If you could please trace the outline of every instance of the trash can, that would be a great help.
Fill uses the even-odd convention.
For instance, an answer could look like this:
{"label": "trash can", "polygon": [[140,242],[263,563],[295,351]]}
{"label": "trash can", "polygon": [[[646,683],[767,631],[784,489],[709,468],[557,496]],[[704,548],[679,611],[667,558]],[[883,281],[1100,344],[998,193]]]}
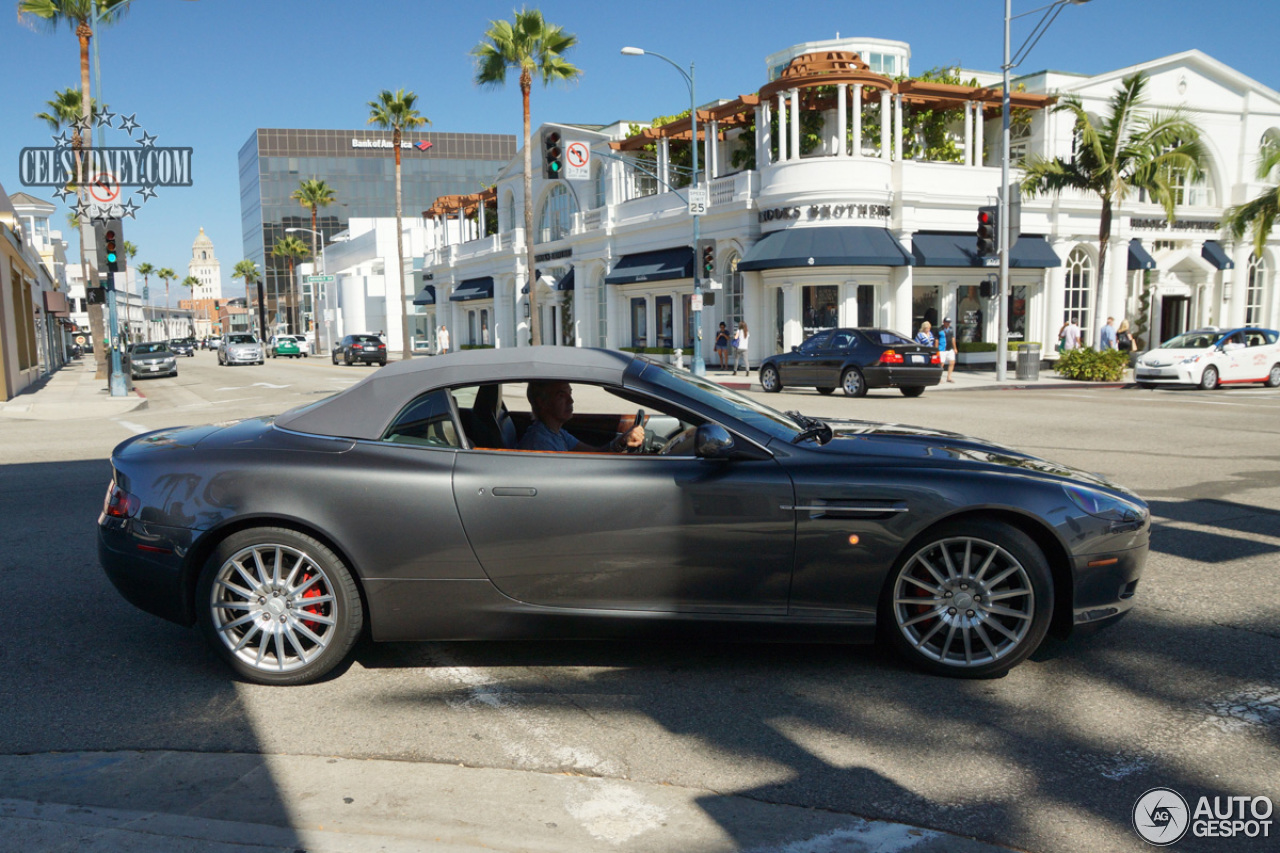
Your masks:
{"label": "trash can", "polygon": [[1038,380],[1040,361],[1040,344],[1023,344],[1018,346],[1016,366],[1016,379],[1021,380]]}

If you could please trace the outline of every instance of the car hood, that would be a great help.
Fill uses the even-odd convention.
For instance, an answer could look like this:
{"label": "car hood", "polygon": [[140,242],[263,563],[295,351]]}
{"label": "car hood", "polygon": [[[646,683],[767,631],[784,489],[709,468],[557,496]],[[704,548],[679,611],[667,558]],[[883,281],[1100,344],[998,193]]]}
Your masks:
{"label": "car hood", "polygon": [[822,452],[856,456],[865,461],[909,465],[981,466],[1000,471],[1015,469],[1028,475],[1080,482],[1103,487],[1136,497],[1131,491],[1097,474],[1050,461],[985,440],[943,430],[899,424],[890,424],[857,420],[825,419],[834,432],[832,441],[817,448]]}
{"label": "car hood", "polygon": [[1179,362],[1188,357],[1213,354],[1218,350],[1210,348],[1188,348],[1166,349],[1160,348],[1143,353],[1139,358],[1139,362],[1151,364],[1158,363],[1174,363]]}

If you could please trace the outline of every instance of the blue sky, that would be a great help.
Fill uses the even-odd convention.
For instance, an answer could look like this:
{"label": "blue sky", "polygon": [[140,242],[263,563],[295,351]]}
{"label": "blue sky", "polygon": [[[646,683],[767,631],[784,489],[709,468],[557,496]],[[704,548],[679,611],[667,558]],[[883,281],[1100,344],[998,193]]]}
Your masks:
{"label": "blue sky", "polygon": [[[257,127],[365,128],[369,102],[384,88],[416,91],[419,111],[433,122],[426,131],[520,134],[520,97],[514,79],[500,90],[479,89],[473,82],[474,66],[468,54],[493,18],[512,18],[514,2],[279,0],[135,0],[124,20],[102,31],[99,45],[106,104],[114,111],[132,113],[160,145],[193,147],[193,187],[163,189],[126,224],[126,237],[140,247],[138,260],[175,268],[183,277],[200,227],[213,239],[229,296],[243,291],[229,274],[243,252],[236,154]],[[1003,0],[897,0],[891,3],[650,0],[641,4],[548,0],[536,6],[580,39],[569,58],[585,72],[580,82],[533,91],[533,121],[605,123],[618,119],[645,120],[687,107],[687,90],[676,71],[657,59],[619,55],[620,47],[633,44],[695,65],[699,103],[756,91],[766,80],[765,55],[797,43],[848,35],[910,42],[914,73],[944,65],[998,71],[1002,48]],[[1051,69],[1097,74],[1195,47],[1272,88],[1280,88],[1280,19],[1272,0],[1096,0],[1064,10],[1019,71]],[[19,149],[50,144],[47,126],[33,118],[58,89],[79,85],[78,44],[70,29],[32,29],[10,18],[0,26],[0,54],[6,58],[7,84],[0,87],[0,181],[8,193],[24,191],[53,201],[46,189],[23,187],[18,180]],[[1012,41],[1016,49],[1039,14],[1016,21]],[[1039,0],[1018,0],[1014,15],[1044,4]]]}

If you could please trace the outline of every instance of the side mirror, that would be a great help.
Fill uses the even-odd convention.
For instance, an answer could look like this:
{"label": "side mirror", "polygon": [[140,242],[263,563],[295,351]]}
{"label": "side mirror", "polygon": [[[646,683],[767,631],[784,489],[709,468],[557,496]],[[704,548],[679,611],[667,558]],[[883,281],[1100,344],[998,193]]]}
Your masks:
{"label": "side mirror", "polygon": [[734,452],[734,442],[727,430],[716,424],[705,424],[697,428],[695,439],[695,453],[699,458],[714,459],[728,459]]}
{"label": "side mirror", "polygon": [[795,353],[799,352],[799,347],[797,346],[792,346],[791,349],[791,353]]}

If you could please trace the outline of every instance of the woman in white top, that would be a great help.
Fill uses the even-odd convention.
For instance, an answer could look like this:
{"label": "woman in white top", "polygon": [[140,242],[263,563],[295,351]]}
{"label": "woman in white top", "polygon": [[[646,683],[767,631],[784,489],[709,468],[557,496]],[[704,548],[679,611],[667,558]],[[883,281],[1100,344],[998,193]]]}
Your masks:
{"label": "woman in white top", "polygon": [[744,373],[750,373],[748,354],[749,336],[747,324],[743,322],[739,322],[732,341],[734,356],[733,375],[737,374],[739,362],[743,365]]}

